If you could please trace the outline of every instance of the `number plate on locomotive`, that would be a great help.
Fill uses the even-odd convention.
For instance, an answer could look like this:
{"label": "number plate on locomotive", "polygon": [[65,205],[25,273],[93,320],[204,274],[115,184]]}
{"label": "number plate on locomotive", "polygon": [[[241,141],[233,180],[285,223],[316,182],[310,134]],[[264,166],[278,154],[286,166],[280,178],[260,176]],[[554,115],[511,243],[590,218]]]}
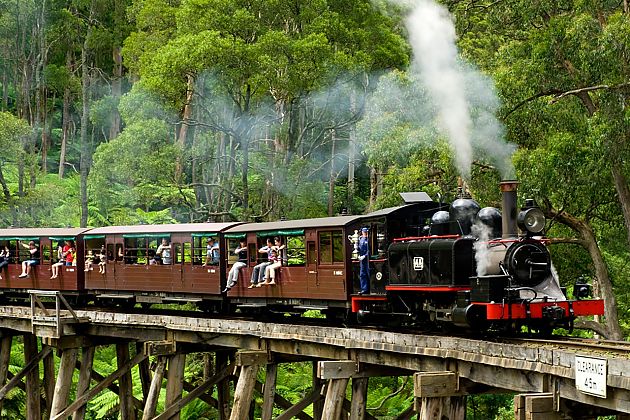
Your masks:
{"label": "number plate on locomotive", "polygon": [[580,391],[592,395],[604,398],[606,398],[607,376],[607,360],[595,358],[579,356],[575,356],[575,374],[576,388]]}
{"label": "number plate on locomotive", "polygon": [[415,271],[422,271],[424,267],[424,258],[422,257],[414,257],[413,260],[413,267]]}

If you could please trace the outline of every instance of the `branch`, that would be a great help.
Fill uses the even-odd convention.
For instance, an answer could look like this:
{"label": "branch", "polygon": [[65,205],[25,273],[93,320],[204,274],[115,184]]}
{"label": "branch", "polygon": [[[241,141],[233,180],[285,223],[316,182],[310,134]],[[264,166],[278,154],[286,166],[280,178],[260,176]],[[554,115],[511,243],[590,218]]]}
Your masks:
{"label": "branch", "polygon": [[579,95],[577,94],[598,90],[607,89],[612,90],[621,89],[625,87],[629,87],[630,83],[625,83],[611,86],[609,85],[598,85],[581,88],[571,90],[555,95],[553,99],[550,102],[550,104],[554,104],[565,97],[571,95]]}
{"label": "branch", "polygon": [[574,238],[550,238],[549,240],[548,238],[549,244],[568,244],[579,245],[585,248],[587,247],[586,241],[580,239]]}
{"label": "branch", "polygon": [[556,89],[551,89],[551,90],[540,92],[528,98],[527,98],[520,102],[514,107],[509,111],[507,113],[503,118],[504,120],[514,112],[524,105],[541,97],[554,95],[557,94],[561,93],[561,91]]}
{"label": "branch", "polygon": [[598,322],[590,320],[585,321],[574,321],[574,328],[579,329],[584,329],[593,331],[603,337],[607,339],[609,336],[609,332],[607,326]]}

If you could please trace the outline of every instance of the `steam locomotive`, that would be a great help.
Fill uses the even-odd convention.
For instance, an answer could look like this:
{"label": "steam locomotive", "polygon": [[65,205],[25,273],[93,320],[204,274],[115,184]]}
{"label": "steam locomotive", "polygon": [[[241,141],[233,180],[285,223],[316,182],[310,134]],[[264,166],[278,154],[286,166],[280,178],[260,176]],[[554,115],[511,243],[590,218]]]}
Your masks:
{"label": "steam locomotive", "polygon": [[[543,215],[530,199],[519,212],[516,203],[516,182],[502,182],[503,209],[482,208],[473,200],[463,195],[449,205],[433,201],[426,193],[403,193],[404,205],[359,215],[258,223],[196,223],[167,225],[113,226],[98,228],[22,228],[0,229],[0,249],[9,255],[0,265],[0,301],[24,300],[32,290],[57,290],[77,302],[124,306],[190,302],[209,312],[248,314],[254,316],[274,314],[301,314],[310,310],[318,310],[329,318],[343,322],[425,324],[480,330],[519,330],[526,327],[547,333],[556,327],[571,328],[576,316],[603,315],[603,300],[587,298],[590,286],[580,283],[574,290],[575,300],[569,300],[556,275],[542,234],[546,222]],[[284,249],[275,284],[258,287],[253,281],[256,266],[268,258],[263,245],[272,237]],[[369,230],[370,294],[359,294],[358,230]],[[58,262],[58,251],[65,244],[77,252],[71,264]],[[240,267],[237,284],[228,288],[227,274],[239,258]],[[25,277],[22,266],[33,259],[32,248],[37,247],[39,258]],[[210,242],[219,244],[216,257],[210,258]],[[169,258],[159,254],[165,243]]]}
{"label": "steam locomotive", "polygon": [[[532,200],[527,200],[524,207],[517,212],[516,195],[517,182],[505,181],[501,183],[503,213],[492,207],[481,208],[472,198],[460,197],[451,204],[449,211],[439,210],[432,214],[423,236],[394,239],[387,252],[388,283],[385,287],[386,299],[381,302],[355,300],[354,309],[360,319],[386,314],[414,318],[415,321],[457,326],[479,331],[520,331],[523,326],[547,335],[554,328],[562,327],[571,330],[576,316],[601,315],[604,310],[603,301],[598,299],[583,300],[590,294],[590,285],[577,283],[574,288],[575,301],[567,299],[566,288],[561,287],[542,234],[545,226],[545,216]],[[524,233],[519,236],[518,227]]]}

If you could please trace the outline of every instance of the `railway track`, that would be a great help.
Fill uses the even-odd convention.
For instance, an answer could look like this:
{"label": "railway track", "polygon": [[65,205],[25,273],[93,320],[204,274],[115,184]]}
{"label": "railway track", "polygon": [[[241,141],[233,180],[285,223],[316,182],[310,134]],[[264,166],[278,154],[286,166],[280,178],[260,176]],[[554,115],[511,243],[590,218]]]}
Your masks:
{"label": "railway track", "polygon": [[612,354],[619,356],[630,358],[630,342],[589,338],[555,336],[548,338],[501,338],[496,342],[520,345],[533,346],[550,349],[570,350],[571,349],[584,352],[585,353]]}
{"label": "railway track", "polygon": [[[630,342],[589,338],[562,336],[552,336],[548,338],[520,337],[505,337],[488,335],[478,338],[491,342],[549,349],[569,350],[580,351],[587,354],[612,355],[630,358]],[[199,310],[185,310],[176,308],[110,307],[95,307],[91,305],[77,309],[99,312],[110,312],[143,315],[152,315],[197,318],[212,318],[216,319],[245,321],[252,320],[252,315],[209,313]],[[304,326],[318,326],[345,327],[338,322],[324,317],[284,316],[277,314],[267,314],[266,318],[257,317],[257,319],[281,324],[295,324],[296,328]],[[399,333],[429,335],[445,337],[472,338],[469,334],[435,330],[416,327],[383,327],[368,325],[354,325],[346,327],[365,329],[376,331]],[[47,307],[51,304],[46,302]]]}

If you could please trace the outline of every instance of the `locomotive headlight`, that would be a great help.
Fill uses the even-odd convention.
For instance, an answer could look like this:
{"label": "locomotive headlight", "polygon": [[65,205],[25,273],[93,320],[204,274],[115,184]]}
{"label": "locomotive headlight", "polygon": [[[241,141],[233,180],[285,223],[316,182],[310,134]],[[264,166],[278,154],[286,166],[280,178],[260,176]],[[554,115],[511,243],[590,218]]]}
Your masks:
{"label": "locomotive headlight", "polygon": [[545,226],[545,217],[542,211],[539,208],[535,207],[522,210],[518,215],[517,220],[518,225],[521,230],[534,234],[541,233]]}

